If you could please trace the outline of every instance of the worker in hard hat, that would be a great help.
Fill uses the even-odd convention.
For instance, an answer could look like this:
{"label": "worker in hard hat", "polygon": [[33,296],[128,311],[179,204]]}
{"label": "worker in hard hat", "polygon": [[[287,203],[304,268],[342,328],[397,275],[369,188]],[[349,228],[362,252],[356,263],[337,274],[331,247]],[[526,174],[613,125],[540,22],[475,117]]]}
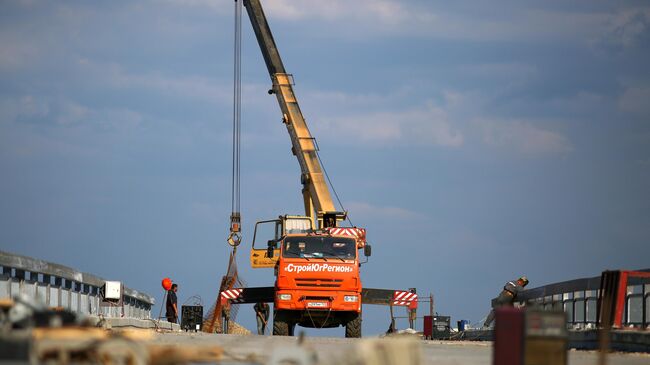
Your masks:
{"label": "worker in hard hat", "polygon": [[495,309],[499,307],[508,306],[513,306],[518,294],[524,290],[524,288],[529,282],[526,276],[519,277],[519,279],[507,282],[504,286],[503,289],[495,301],[496,302],[493,307],[489,314],[484,323],[484,327],[489,327],[493,321],[495,316]]}

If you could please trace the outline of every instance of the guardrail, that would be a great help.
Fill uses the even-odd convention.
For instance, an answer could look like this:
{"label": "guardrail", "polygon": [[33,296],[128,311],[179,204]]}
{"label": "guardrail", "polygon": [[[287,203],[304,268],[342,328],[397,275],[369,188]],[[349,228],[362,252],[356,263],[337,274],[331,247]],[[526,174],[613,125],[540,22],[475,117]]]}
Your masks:
{"label": "guardrail", "polygon": [[83,314],[102,315],[106,317],[119,317],[143,319],[151,319],[151,309],[156,300],[149,295],[124,286],[122,294],[122,305],[111,305],[103,304],[100,295],[100,288],[104,285],[105,280],[94,275],[77,271],[69,267],[25,256],[0,251],[0,266],[2,270],[0,276],[0,298],[12,298],[21,293],[37,300],[50,307],[60,307]]}
{"label": "guardrail", "polygon": [[[601,293],[601,276],[578,279],[551,284],[523,291],[517,297],[516,302],[520,305],[534,305],[549,310],[564,310],[567,315],[567,323],[569,327],[577,329],[594,328],[598,325],[599,298]],[[626,283],[623,313],[621,325],[625,327],[650,328],[650,279],[639,277],[630,277]],[[650,272],[650,269],[638,270],[645,273]]]}

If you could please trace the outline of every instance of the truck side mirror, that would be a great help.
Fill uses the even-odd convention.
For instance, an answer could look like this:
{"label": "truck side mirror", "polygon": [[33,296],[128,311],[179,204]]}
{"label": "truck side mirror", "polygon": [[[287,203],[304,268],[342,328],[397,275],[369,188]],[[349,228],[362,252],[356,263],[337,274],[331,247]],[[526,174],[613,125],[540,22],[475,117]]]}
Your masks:
{"label": "truck side mirror", "polygon": [[267,253],[267,257],[269,258],[273,258],[274,254],[275,242],[276,241],[270,240],[266,243],[268,244]]}
{"label": "truck side mirror", "polygon": [[364,247],[364,255],[367,257],[371,256],[371,246],[368,244],[367,243]]}

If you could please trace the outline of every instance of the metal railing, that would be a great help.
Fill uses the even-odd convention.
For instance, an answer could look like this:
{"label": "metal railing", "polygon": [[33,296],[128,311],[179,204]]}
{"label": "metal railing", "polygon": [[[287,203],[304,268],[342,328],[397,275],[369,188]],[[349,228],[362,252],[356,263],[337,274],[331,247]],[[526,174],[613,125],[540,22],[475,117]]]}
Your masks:
{"label": "metal railing", "polygon": [[155,302],[154,298],[144,293],[125,287],[122,294],[122,304],[114,305],[103,303],[100,294],[100,288],[104,285],[105,280],[94,275],[77,271],[69,267],[25,256],[0,251],[0,298],[12,298],[19,294],[23,294],[40,302],[49,307],[59,307],[83,314],[102,315],[106,317],[119,317],[145,319],[151,318],[151,308]]}
{"label": "metal railing", "polygon": [[[569,327],[577,329],[596,328],[598,320],[598,301],[600,294],[601,276],[591,277],[550,284],[524,291],[517,296],[516,305],[536,306],[548,310],[564,310],[567,315],[567,323]],[[650,281],[646,278],[630,278],[627,284],[626,291],[623,323],[624,327],[650,328]],[[650,272],[650,269],[639,270],[645,272]]]}

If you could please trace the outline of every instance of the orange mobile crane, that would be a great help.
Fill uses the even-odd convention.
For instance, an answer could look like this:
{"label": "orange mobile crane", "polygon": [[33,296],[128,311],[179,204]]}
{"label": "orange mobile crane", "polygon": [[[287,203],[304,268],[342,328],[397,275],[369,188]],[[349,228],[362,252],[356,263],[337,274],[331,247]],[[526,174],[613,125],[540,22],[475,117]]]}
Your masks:
{"label": "orange mobile crane", "polygon": [[[276,95],[282,114],[282,118],[291,139],[293,153],[297,158],[301,169],[302,195],[304,200],[305,216],[284,215],[276,219],[256,223],[250,258],[252,268],[274,268],[276,282],[273,287],[235,288],[221,292],[221,297],[235,303],[274,302],[273,335],[293,335],[296,325],[314,328],[327,328],[345,326],[345,337],[361,337],[362,303],[407,306],[413,311],[417,305],[417,294],[406,291],[362,288],[360,277],[360,249],[366,257],[371,255],[371,247],[366,242],[366,229],[354,227],[339,227],[338,223],[346,219],[346,212],[337,211],[324,175],[314,138],[308,128],[293,90],[293,77],[286,72],[259,0],[243,0],[272,82],[270,93]],[[273,225],[275,234],[266,240],[266,247],[255,248],[259,227],[266,224]]]}

